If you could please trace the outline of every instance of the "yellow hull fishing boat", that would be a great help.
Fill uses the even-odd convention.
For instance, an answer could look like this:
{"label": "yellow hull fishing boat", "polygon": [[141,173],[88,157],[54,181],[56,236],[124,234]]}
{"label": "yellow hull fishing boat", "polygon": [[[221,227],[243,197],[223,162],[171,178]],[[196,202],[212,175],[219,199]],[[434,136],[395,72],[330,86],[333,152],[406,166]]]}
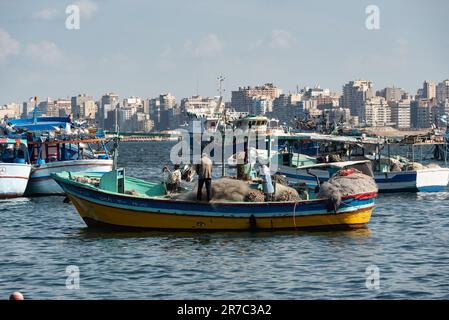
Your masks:
{"label": "yellow hull fishing boat", "polygon": [[[272,230],[313,228],[314,229],[340,229],[363,228],[369,222],[377,193],[358,194],[343,197],[340,205],[337,211],[329,209],[328,199],[323,199],[277,202],[201,202],[170,199],[166,197],[165,190],[161,184],[148,182],[124,176],[119,170],[108,174],[77,173],[64,172],[51,175],[56,182],[62,187],[88,227],[101,227],[135,229],[180,230],[188,231],[197,230],[217,231],[222,230]],[[119,178],[111,176],[118,173]]]}

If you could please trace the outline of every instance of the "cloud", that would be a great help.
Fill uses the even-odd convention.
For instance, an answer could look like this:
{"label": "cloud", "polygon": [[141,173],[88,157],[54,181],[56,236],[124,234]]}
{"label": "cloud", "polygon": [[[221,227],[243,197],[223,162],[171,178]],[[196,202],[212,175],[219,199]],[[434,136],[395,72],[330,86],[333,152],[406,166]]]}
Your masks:
{"label": "cloud", "polygon": [[195,45],[191,40],[187,40],[184,46],[186,50],[196,57],[210,57],[215,56],[222,51],[224,47],[224,43],[219,39],[217,35],[213,34],[209,34],[203,38]]}
{"label": "cloud", "polygon": [[40,62],[47,64],[54,64],[59,63],[63,55],[61,51],[55,43],[47,41],[40,41],[42,42],[28,44],[26,50],[26,54],[34,60]]}
{"label": "cloud", "polygon": [[2,63],[6,61],[9,56],[13,56],[18,54],[20,46],[19,42],[11,37],[8,32],[1,28],[0,29],[0,63]]}
{"label": "cloud", "polygon": [[98,9],[98,4],[91,0],[78,0],[73,4],[78,6],[80,10],[80,15],[81,19],[85,18],[89,19],[92,18],[95,13]]}
{"label": "cloud", "polygon": [[57,9],[53,8],[47,8],[33,13],[33,18],[41,20],[51,20],[57,17],[59,12],[58,11]]}
{"label": "cloud", "polygon": [[288,31],[275,29],[277,30],[273,30],[271,34],[271,38],[269,44],[270,47],[276,49],[287,49],[291,47],[294,41],[293,37]]}

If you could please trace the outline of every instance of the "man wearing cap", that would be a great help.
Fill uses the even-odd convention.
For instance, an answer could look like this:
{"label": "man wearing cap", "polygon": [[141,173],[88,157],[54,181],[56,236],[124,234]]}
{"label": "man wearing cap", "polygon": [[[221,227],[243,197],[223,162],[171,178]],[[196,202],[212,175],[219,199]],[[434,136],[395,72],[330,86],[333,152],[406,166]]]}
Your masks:
{"label": "man wearing cap", "polygon": [[212,162],[205,153],[203,153],[201,159],[200,163],[197,167],[198,179],[199,177],[198,183],[197,200],[200,201],[202,200],[202,193],[203,185],[207,186],[206,187],[207,201],[209,202],[211,198],[211,191],[212,169]]}

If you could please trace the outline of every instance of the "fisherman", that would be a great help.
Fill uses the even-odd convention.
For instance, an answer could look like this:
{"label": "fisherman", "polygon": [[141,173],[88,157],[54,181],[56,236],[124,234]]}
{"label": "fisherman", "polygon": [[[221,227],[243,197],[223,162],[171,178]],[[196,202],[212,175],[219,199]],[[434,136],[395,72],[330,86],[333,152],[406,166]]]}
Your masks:
{"label": "fisherman", "polygon": [[271,177],[271,173],[269,168],[268,166],[264,164],[261,168],[259,173],[262,177],[262,181],[263,191],[265,195],[265,201],[272,201],[273,199],[274,189]]}
{"label": "fisherman", "polygon": [[205,153],[203,153],[201,159],[199,166],[198,164],[196,170],[198,174],[198,183],[197,200],[200,201],[202,200],[202,193],[203,185],[206,185],[207,201],[209,202],[211,198],[211,191],[212,169],[212,162],[209,158]]}
{"label": "fisherman", "polygon": [[181,184],[181,172],[179,163],[174,165],[174,170],[171,175],[171,181],[173,189],[173,192],[179,192]]}
{"label": "fisherman", "polygon": [[164,166],[162,172],[162,182],[165,188],[167,193],[171,192],[173,189],[173,187],[171,181],[171,173],[168,167],[169,166]]}

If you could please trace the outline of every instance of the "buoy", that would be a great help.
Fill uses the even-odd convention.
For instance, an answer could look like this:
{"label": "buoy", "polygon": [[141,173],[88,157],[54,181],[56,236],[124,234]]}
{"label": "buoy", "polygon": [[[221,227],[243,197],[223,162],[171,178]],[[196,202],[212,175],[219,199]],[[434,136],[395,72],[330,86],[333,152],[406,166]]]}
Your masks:
{"label": "buoy", "polygon": [[14,292],[10,295],[9,300],[24,300],[24,299],[23,295],[19,292]]}
{"label": "buoy", "polygon": [[343,169],[339,171],[339,175],[342,176],[348,176],[354,174],[356,171],[357,170],[353,168],[349,168],[347,169]]}

